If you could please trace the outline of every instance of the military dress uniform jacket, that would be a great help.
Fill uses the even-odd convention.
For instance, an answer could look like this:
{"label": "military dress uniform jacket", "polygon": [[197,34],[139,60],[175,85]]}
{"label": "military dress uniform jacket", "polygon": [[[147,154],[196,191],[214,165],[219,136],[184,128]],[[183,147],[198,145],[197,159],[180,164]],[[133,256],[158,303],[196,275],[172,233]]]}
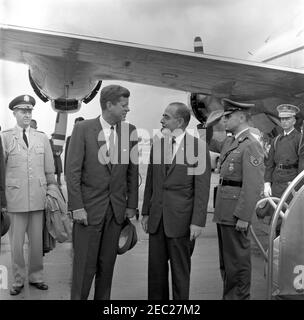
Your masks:
{"label": "military dress uniform jacket", "polygon": [[[264,166],[263,151],[259,142],[246,130],[236,139],[229,137],[223,142],[220,158],[221,165],[220,172],[220,184],[217,192],[215,209],[213,222],[228,225],[235,225],[238,219],[246,221],[250,223],[256,203],[259,199],[263,190]],[[235,186],[229,185],[231,181],[241,184],[240,186]],[[221,181],[228,181],[228,185],[221,185]]]}
{"label": "military dress uniform jacket", "polygon": [[6,175],[5,179],[6,188],[7,208],[8,212],[26,212],[40,210],[44,210],[47,187],[48,184],[56,183],[54,175],[54,164],[52,151],[47,136],[43,133],[31,128],[29,130],[29,147],[27,147],[17,127],[2,132],[2,138],[5,157],[6,169]]}
{"label": "military dress uniform jacket", "polygon": [[[160,161],[153,161],[153,154],[157,153],[155,150],[156,143],[153,144],[150,156],[150,163],[148,167],[142,212],[142,215],[149,215],[148,232],[154,234],[158,229],[161,219],[163,219],[164,231],[167,237],[172,238],[188,236],[190,223],[204,228],[206,221],[209,195],[211,171],[209,150],[205,142],[186,133],[178,149],[170,167],[166,174],[163,152],[162,152]],[[191,152],[186,151],[194,150],[193,155],[202,155],[198,163],[191,158]],[[195,171],[197,169],[196,175],[188,174]],[[183,159],[179,164],[179,159]]]}
{"label": "military dress uniform jacket", "polygon": [[280,135],[272,141],[268,156],[265,162],[266,167],[265,172],[265,182],[277,183],[288,182],[293,180],[304,168],[304,154],[303,141],[301,138],[301,134],[295,128],[291,133],[286,136]]}

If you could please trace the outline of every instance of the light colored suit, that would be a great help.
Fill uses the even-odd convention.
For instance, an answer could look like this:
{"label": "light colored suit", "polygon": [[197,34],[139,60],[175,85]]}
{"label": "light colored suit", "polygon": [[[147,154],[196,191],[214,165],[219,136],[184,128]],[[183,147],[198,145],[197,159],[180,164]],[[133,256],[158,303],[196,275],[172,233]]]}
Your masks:
{"label": "light colored suit", "polygon": [[42,271],[43,267],[42,258],[42,239],[43,213],[46,196],[47,185],[52,183],[56,184],[54,173],[54,164],[52,152],[47,136],[43,133],[31,128],[29,130],[29,146],[28,149],[21,135],[21,130],[16,127],[2,132],[2,137],[6,168],[5,171],[7,208],[11,218],[10,238],[12,258],[13,272],[15,280],[14,285],[20,286],[23,285],[25,278],[25,265],[23,249],[25,234],[28,233],[29,243],[29,282],[42,282]]}

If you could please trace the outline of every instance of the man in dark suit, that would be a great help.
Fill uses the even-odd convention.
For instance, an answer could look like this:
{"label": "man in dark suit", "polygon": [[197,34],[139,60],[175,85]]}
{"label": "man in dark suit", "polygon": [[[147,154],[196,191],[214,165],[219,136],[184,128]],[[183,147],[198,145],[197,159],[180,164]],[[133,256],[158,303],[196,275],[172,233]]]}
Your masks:
{"label": "man in dark suit", "polygon": [[[64,161],[64,175],[66,175],[66,163],[68,151],[69,144],[70,142],[71,136],[68,136],[66,140],[65,146]],[[76,123],[84,120],[84,118],[82,117],[78,117],[76,119],[75,117],[74,123],[74,127]]]}
{"label": "man in dark suit", "polygon": [[206,222],[211,172],[209,151],[207,145],[201,140],[196,138],[185,132],[187,126],[190,120],[190,113],[185,104],[176,102],[169,105],[165,110],[161,121],[164,137],[159,139],[155,137],[150,156],[150,163],[148,167],[142,214],[142,224],[144,231],[149,233],[148,282],[148,299],[159,300],[169,299],[168,268],[168,259],[170,262],[172,277],[173,299],[189,299],[191,259],[191,254],[194,247],[194,241],[200,234]]}
{"label": "man in dark suit", "polygon": [[125,88],[114,84],[101,89],[100,100],[102,115],[95,119],[81,121],[76,124],[72,134],[67,157],[67,182],[69,209],[73,214],[74,225],[73,230],[73,240],[74,256],[71,295],[71,299],[87,299],[94,276],[95,276],[95,290],[94,299],[110,300],[113,271],[116,258],[120,232],[124,221],[126,217],[132,218],[136,213],[138,202],[138,177],[137,144],[138,140],[135,126],[124,122],[129,109],[128,105],[130,92]]}

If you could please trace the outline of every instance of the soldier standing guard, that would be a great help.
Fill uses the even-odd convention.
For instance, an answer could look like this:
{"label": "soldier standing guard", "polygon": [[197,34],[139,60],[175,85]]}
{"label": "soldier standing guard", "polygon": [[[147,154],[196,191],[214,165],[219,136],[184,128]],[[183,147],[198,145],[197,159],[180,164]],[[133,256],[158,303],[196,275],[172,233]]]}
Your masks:
{"label": "soldier standing guard", "polygon": [[227,137],[222,144],[212,143],[214,151],[221,152],[220,159],[220,180],[217,193],[214,216],[213,220],[217,225],[219,248],[220,269],[223,282],[223,299],[228,300],[250,299],[251,269],[251,256],[250,239],[248,233],[248,228],[251,221],[255,206],[263,190],[264,163],[262,146],[252,135],[249,130],[250,108],[255,105],[235,102],[228,99],[223,99],[222,101],[224,108],[223,116],[226,130],[231,132],[233,136]]}
{"label": "soldier standing guard", "polygon": [[[272,141],[268,156],[265,162],[266,167],[264,179],[265,180],[264,187],[264,193],[265,197],[271,196],[281,198],[289,183],[304,169],[304,151],[302,138],[302,134],[296,130],[294,126],[296,122],[296,114],[300,111],[298,107],[290,104],[281,104],[277,108],[282,127],[284,131],[275,138]],[[281,218],[277,225],[276,232],[277,236],[280,234]],[[271,213],[268,214],[274,213],[271,207]]]}
{"label": "soldier standing guard", "polygon": [[2,135],[6,166],[5,173],[7,208],[11,221],[11,225],[9,233],[13,274],[13,284],[9,294],[14,295],[19,294],[24,286],[26,273],[23,247],[26,232],[28,237],[28,271],[29,275],[28,279],[30,284],[40,290],[47,290],[48,286],[43,281],[43,246],[42,239],[43,217],[43,212],[45,204],[47,185],[52,184],[56,184],[54,173],[54,165],[52,151],[47,136],[43,133],[31,128],[30,123],[32,116],[32,110],[35,104],[35,99],[28,95],[23,95],[17,97],[10,102],[9,107],[12,110],[17,122],[14,128],[4,131]]}
{"label": "soldier standing guard", "polygon": [[304,168],[304,150],[302,147],[302,135],[294,127],[296,120],[295,115],[299,112],[299,108],[293,105],[287,104],[281,104],[277,108],[284,133],[280,134],[272,141],[268,157],[265,162],[266,168],[265,173],[264,196],[270,196],[281,197],[288,185]]}

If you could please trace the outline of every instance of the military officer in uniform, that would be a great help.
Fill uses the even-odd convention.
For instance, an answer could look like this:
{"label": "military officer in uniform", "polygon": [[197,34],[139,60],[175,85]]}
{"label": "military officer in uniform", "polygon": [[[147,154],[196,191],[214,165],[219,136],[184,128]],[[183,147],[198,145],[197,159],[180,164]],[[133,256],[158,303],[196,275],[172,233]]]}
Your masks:
{"label": "military officer in uniform", "polygon": [[283,130],[283,133],[274,138],[271,144],[268,157],[265,161],[266,168],[265,173],[264,195],[267,196],[281,197],[288,185],[304,168],[304,148],[302,148],[302,134],[296,130],[294,126],[296,122],[296,115],[299,111],[299,107],[288,104],[282,104],[277,107],[277,109]]}
{"label": "military officer in uniform", "polygon": [[250,109],[255,105],[235,102],[228,99],[223,99],[224,112],[222,114],[226,130],[234,134],[227,138],[221,143],[211,143],[213,151],[221,152],[220,159],[220,179],[217,193],[214,216],[213,220],[217,225],[219,248],[220,269],[223,282],[223,299],[228,300],[250,299],[251,270],[250,241],[248,228],[250,224],[256,203],[259,199],[263,189],[264,165],[263,152],[261,144],[251,134],[249,129]]}
{"label": "military officer in uniform", "polygon": [[5,178],[6,188],[7,208],[11,221],[11,225],[9,233],[11,249],[11,254],[13,274],[13,284],[9,294],[14,295],[19,294],[24,286],[26,275],[23,247],[26,233],[28,238],[28,279],[30,284],[40,290],[47,290],[48,286],[43,282],[43,251],[42,242],[43,212],[45,204],[47,185],[52,184],[56,184],[54,173],[54,167],[53,156],[47,135],[29,127],[32,116],[32,110],[35,104],[35,99],[28,95],[21,95],[12,100],[9,105],[9,109],[13,110],[17,123],[15,127],[9,130],[3,131],[2,136],[6,167]]}

